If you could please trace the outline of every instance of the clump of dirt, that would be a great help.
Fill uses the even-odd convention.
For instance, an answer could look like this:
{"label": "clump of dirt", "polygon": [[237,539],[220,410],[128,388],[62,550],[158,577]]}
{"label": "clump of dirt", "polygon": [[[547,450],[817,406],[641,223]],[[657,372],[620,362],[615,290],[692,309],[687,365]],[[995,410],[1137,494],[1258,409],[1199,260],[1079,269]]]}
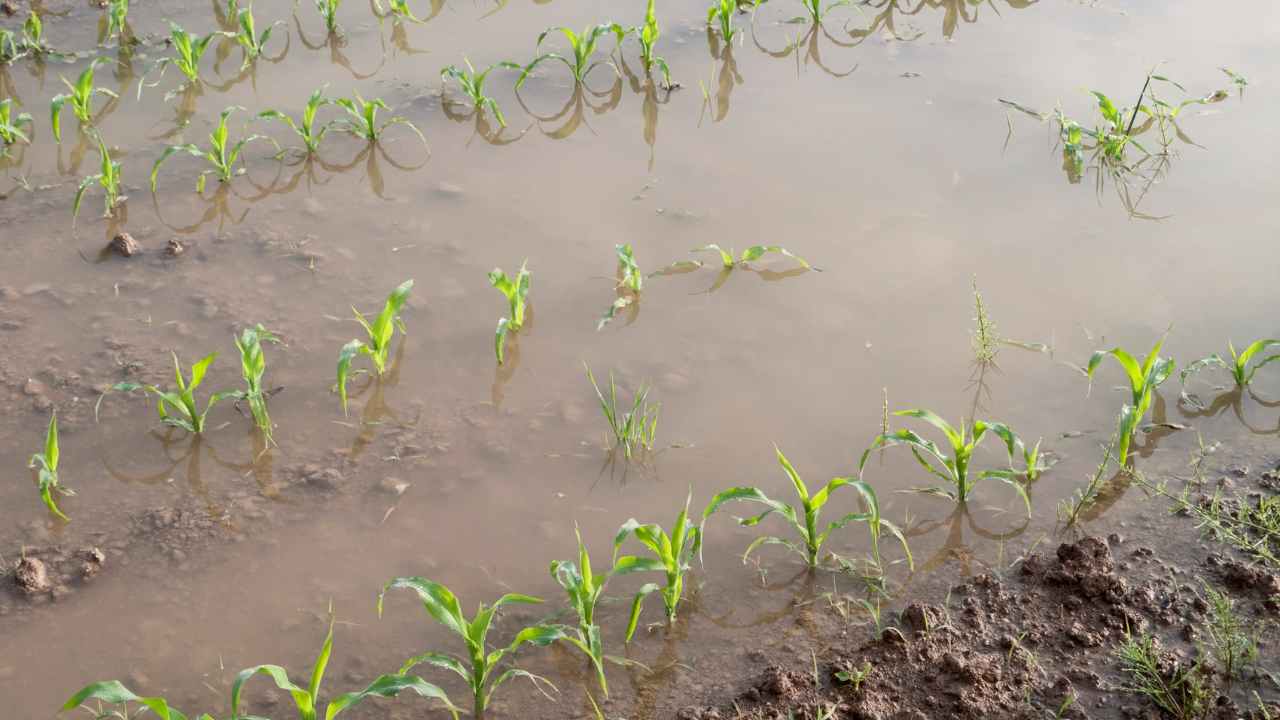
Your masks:
{"label": "clump of dirt", "polygon": [[24,547],[24,555],[12,568],[13,586],[21,596],[36,602],[51,599],[60,599],[68,595],[77,587],[97,576],[105,566],[107,558],[104,552],[97,547],[87,547],[76,550],[70,550],[62,546]]}

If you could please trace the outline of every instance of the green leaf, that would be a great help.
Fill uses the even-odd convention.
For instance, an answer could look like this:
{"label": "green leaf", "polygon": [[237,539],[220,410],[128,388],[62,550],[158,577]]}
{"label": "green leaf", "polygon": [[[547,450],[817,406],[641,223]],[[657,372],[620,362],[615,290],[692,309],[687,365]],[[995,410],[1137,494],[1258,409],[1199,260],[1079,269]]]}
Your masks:
{"label": "green leaf", "polygon": [[360,691],[347,693],[339,696],[328,704],[325,715],[325,720],[331,720],[342,711],[358,704],[368,697],[394,698],[402,691],[409,690],[424,698],[439,700],[456,720],[458,716],[458,709],[451,701],[442,689],[425,681],[420,677],[400,675],[383,675],[374,680],[370,685]]}
{"label": "green leaf", "polygon": [[123,704],[129,702],[139,703],[147,707],[161,720],[186,720],[186,716],[174,708],[169,707],[165,699],[157,697],[139,697],[118,681],[105,681],[87,685],[76,693],[63,704],[62,710],[71,710],[81,707],[86,701],[96,700],[112,704]]}
{"label": "green leaf", "polygon": [[654,583],[649,583],[642,586],[634,597],[631,607],[624,643],[630,643],[637,628],[639,618],[644,598],[653,593],[661,590],[660,586]]}
{"label": "green leaf", "polygon": [[57,418],[56,411],[53,411],[48,425],[46,438],[45,461],[50,470],[56,473],[58,466],[60,453],[59,444]]}
{"label": "green leaf", "polygon": [[241,670],[233,682],[231,696],[232,704],[231,709],[233,718],[240,718],[239,707],[242,687],[249,679],[258,674],[268,675],[277,687],[290,693],[300,714],[304,717],[314,717],[315,710],[313,698],[303,689],[292,683],[283,667],[276,665],[259,665]]}
{"label": "green leaf", "polygon": [[379,617],[382,613],[383,599],[388,590],[399,588],[408,589],[417,593],[428,613],[438,622],[462,638],[468,639],[467,625],[456,597],[447,587],[427,579],[419,577],[397,577],[388,582],[379,595],[378,604]]}

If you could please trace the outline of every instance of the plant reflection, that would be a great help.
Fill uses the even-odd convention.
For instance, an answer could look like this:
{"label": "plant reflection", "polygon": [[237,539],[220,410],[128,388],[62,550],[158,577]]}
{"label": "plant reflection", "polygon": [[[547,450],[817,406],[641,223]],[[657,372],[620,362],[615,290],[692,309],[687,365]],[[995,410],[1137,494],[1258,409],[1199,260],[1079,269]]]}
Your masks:
{"label": "plant reflection", "polygon": [[1217,395],[1206,405],[1196,395],[1185,395],[1179,400],[1180,412],[1189,419],[1208,418],[1216,417],[1230,408],[1240,424],[1254,435],[1280,435],[1280,419],[1275,429],[1265,429],[1256,427],[1244,416],[1244,401],[1246,397],[1252,400],[1260,406],[1268,409],[1280,407],[1280,401],[1268,401],[1255,394],[1251,388],[1234,387]]}
{"label": "plant reflection", "polygon": [[225,522],[229,520],[225,509],[214,500],[205,481],[203,460],[206,455],[219,467],[234,472],[237,476],[252,473],[265,493],[270,497],[279,493],[272,479],[272,462],[268,448],[262,447],[261,434],[255,429],[251,432],[257,437],[251,461],[240,463],[231,462],[220,459],[211,441],[202,434],[192,435],[170,427],[161,432],[153,430],[149,434],[159,441],[166,466],[157,472],[138,475],[129,474],[113,466],[104,453],[102,457],[103,467],[114,479],[127,484],[156,485],[173,481],[174,471],[185,464],[185,482],[190,489],[205,505],[211,517],[220,518]]}
{"label": "plant reflection", "polygon": [[[943,11],[942,34],[947,39],[951,39],[962,21],[966,24],[976,23],[983,3],[972,0],[920,0],[913,8],[910,0],[865,0],[855,7],[879,11],[866,28],[857,30],[846,30],[860,42],[867,37],[883,29],[891,34],[896,40],[916,40],[923,32],[910,36],[900,36],[895,26],[895,16],[914,16],[926,9]],[[1001,0],[1008,9],[1023,10],[1037,4],[1040,0]],[[999,15],[1000,7],[995,0],[987,0],[986,4],[990,6],[993,12]]]}
{"label": "plant reflection", "polygon": [[1024,519],[1021,525],[1002,533],[986,530],[977,524],[967,503],[958,503],[947,517],[910,526],[904,529],[904,533],[908,538],[923,537],[942,527],[948,528],[942,546],[930,557],[922,563],[917,563],[915,573],[927,574],[951,562],[957,562],[960,566],[962,576],[972,576],[976,554],[973,548],[965,542],[964,533],[965,524],[978,538],[1003,543],[1020,536],[1025,532],[1030,522],[1030,518]]}
{"label": "plant reflection", "polygon": [[355,387],[347,396],[353,400],[358,399],[367,392],[370,396],[362,409],[359,421],[359,430],[347,454],[348,461],[355,463],[375,440],[377,429],[389,421],[402,428],[417,425],[419,418],[407,423],[386,403],[386,390],[398,387],[406,344],[402,341],[398,346],[394,355],[385,372],[380,376],[370,374],[363,387]]}
{"label": "plant reflection", "polygon": [[[718,34],[708,27],[706,34],[709,51],[713,59],[720,62],[719,72],[715,74],[716,91],[713,99],[707,88],[703,87],[704,98],[703,115],[709,106],[712,110],[712,122],[719,122],[725,118],[729,112],[731,95],[735,86],[743,84],[745,80],[738,70],[733,54],[733,46],[729,43],[722,45]],[[701,116],[698,123],[701,124]]]}
{"label": "plant reflection", "polygon": [[[595,115],[601,115],[616,108],[620,103],[624,86],[622,76],[618,74],[613,85],[606,91],[593,91],[584,83],[575,84],[573,93],[563,108],[551,115],[540,115],[531,110],[517,91],[516,96],[518,103],[535,121],[543,135],[555,140],[565,139],[573,135],[579,127],[586,125],[590,130],[590,125],[586,121],[586,109],[591,109]],[[564,121],[560,126],[549,131],[543,128],[543,123],[554,123]],[[603,102],[593,102],[592,98],[603,99]]]}
{"label": "plant reflection", "polygon": [[[760,51],[774,58],[783,59],[795,54],[798,73],[802,59],[805,67],[811,62],[826,74],[836,78],[843,78],[854,72],[859,67],[856,63],[847,71],[837,71],[825,64],[821,57],[821,42],[822,38],[839,47],[848,48],[857,46],[860,42],[843,42],[833,37],[822,22],[809,21],[804,35],[798,37],[780,50],[772,50],[766,47],[759,41],[754,20],[751,27],[752,42]],[[798,53],[802,45],[805,49],[803,57]]]}
{"label": "plant reflection", "polygon": [[386,62],[387,56],[385,43],[382,44],[378,65],[371,72],[365,73],[357,72],[352,66],[350,61],[343,52],[348,43],[346,37],[339,33],[329,33],[325,35],[323,40],[315,43],[311,42],[303,30],[298,16],[295,12],[293,17],[297,34],[305,48],[313,50],[329,49],[331,63],[344,69],[350,73],[354,79],[361,80],[372,78],[382,69]]}
{"label": "plant reflection", "polygon": [[[659,107],[669,102],[672,91],[680,87],[678,83],[674,83],[670,86],[663,86],[656,82],[652,76],[646,74],[643,78],[631,70],[624,57],[620,57],[618,67],[633,92],[638,95],[642,95],[643,138],[650,151],[647,170],[652,171],[654,167]],[[634,321],[634,317],[628,323]]]}

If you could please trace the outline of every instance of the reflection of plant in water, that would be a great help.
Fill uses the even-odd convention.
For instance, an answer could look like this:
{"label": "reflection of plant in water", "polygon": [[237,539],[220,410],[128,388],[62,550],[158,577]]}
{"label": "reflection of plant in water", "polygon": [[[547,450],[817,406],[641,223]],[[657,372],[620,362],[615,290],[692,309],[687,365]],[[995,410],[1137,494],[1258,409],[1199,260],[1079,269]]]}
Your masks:
{"label": "reflection of plant in water", "polygon": [[[895,26],[895,16],[914,16],[926,9],[944,11],[942,26],[943,37],[951,39],[962,20],[966,25],[978,22],[981,3],[970,0],[919,0],[913,9],[910,0],[864,0],[855,7],[880,10],[866,28],[850,30],[846,24],[846,30],[860,41],[876,33],[882,28],[899,40],[914,40],[922,36],[923,32],[908,37],[899,35]],[[1013,10],[1028,9],[1040,0],[1004,0],[1004,5]],[[999,14],[999,6],[992,0],[989,3],[995,13]]]}
{"label": "reflection of plant in water", "polygon": [[[621,102],[623,86],[623,78],[619,75],[610,89],[606,91],[595,91],[582,84],[576,84],[570,98],[559,111],[551,115],[540,115],[529,108],[518,93],[517,101],[526,112],[533,117],[543,135],[552,139],[561,140],[570,137],[582,126],[591,127],[586,121],[586,109],[590,108],[594,114],[600,115],[616,108]],[[561,118],[565,120],[560,126],[549,131],[541,128],[543,123],[558,122]],[[598,104],[591,102],[593,98],[607,98]]]}
{"label": "reflection of plant in water", "polygon": [[[506,137],[506,125],[495,101],[484,94],[483,89],[484,76],[498,65],[491,66],[477,76],[467,60],[468,68],[472,74],[468,76],[468,71],[457,71],[467,78],[468,85],[463,85],[463,78],[457,79],[471,102],[468,106],[451,101],[445,94],[446,87],[442,84],[441,95],[441,108],[446,117],[457,123],[474,121],[473,135],[467,142],[468,147],[474,137],[479,137],[491,145],[498,146],[510,144],[522,138],[532,125],[511,137]],[[495,128],[490,124],[485,107],[490,107],[495,119],[499,120],[499,126]],[[457,68],[450,66],[442,71],[442,78],[453,75],[449,71]],[[457,112],[457,107],[467,107],[467,112]],[[515,69],[520,69],[518,65],[511,63]]]}
{"label": "reflection of plant in water", "polygon": [[[796,38],[781,50],[772,50],[759,43],[753,17],[751,36],[754,45],[769,56],[782,59],[796,54],[798,70],[801,59],[806,66],[811,62],[826,74],[836,78],[846,77],[857,69],[857,63],[851,69],[841,72],[833,69],[824,63],[821,56],[821,39],[824,38],[829,42],[839,47],[855,47],[858,42],[843,42],[833,37],[821,20],[808,20],[806,33]],[[801,47],[806,48],[803,57],[798,54]],[[805,22],[805,18],[801,17],[790,22]],[[836,5],[845,3],[835,3],[832,7]]]}
{"label": "reflection of plant in water", "polygon": [[903,532],[908,539],[926,536],[941,527],[947,527],[947,534],[939,550],[917,566],[917,571],[922,574],[928,574],[952,560],[960,562],[962,576],[972,575],[973,563],[976,558],[974,551],[965,541],[964,534],[965,524],[978,538],[1003,544],[1022,535],[1030,524],[1030,518],[1025,519],[1022,525],[1002,533],[993,532],[980,527],[973,516],[969,506],[965,504],[958,504],[947,517],[934,521],[920,523],[907,527]]}
{"label": "reflection of plant in water", "polygon": [[[712,122],[719,122],[726,117],[729,111],[732,92],[735,86],[744,83],[744,79],[738,70],[731,43],[726,43],[722,46],[718,35],[709,28],[706,34],[710,54],[713,59],[720,61],[719,70],[714,81],[716,88],[714,103],[710,92],[704,84],[702,88],[704,99],[703,109],[712,108]],[[701,114],[699,122],[701,125]]]}
{"label": "reflection of plant in water", "polygon": [[342,51],[346,47],[347,41],[344,35],[337,33],[330,33],[325,35],[320,42],[312,43],[303,30],[297,15],[295,13],[294,18],[296,31],[303,45],[310,50],[317,50],[325,48],[330,49],[330,59],[333,64],[343,68],[349,72],[353,78],[360,80],[371,78],[381,70],[386,61],[386,54],[384,45],[377,67],[367,73],[357,72],[352,66],[350,61]]}
{"label": "reflection of plant in water", "polygon": [[1280,400],[1268,401],[1255,394],[1251,388],[1233,387],[1219,394],[1207,403],[1203,402],[1196,394],[1183,393],[1180,399],[1180,404],[1186,405],[1180,409],[1184,416],[1191,419],[1216,417],[1224,412],[1227,408],[1231,409],[1238,422],[1253,435],[1280,435],[1280,420],[1275,427],[1270,429],[1256,427],[1244,416],[1244,400],[1248,398],[1261,407],[1270,409],[1280,407]]}
{"label": "reflection of plant in water", "polygon": [[382,376],[371,375],[364,387],[358,387],[348,394],[350,398],[358,399],[368,392],[369,396],[362,409],[358,423],[359,431],[353,439],[348,456],[354,463],[375,440],[377,428],[389,421],[400,427],[410,427],[417,424],[419,417],[409,421],[401,419],[400,414],[386,402],[386,391],[398,386],[405,348],[405,344],[401,343],[389,363],[386,371]]}
{"label": "reflection of plant in water", "polygon": [[650,151],[648,167],[651,172],[655,161],[655,149],[659,106],[669,103],[672,91],[680,87],[679,83],[666,80],[660,85],[647,72],[643,79],[631,70],[624,58],[620,57],[618,67],[633,92],[643,96],[641,105],[643,120],[643,138]]}

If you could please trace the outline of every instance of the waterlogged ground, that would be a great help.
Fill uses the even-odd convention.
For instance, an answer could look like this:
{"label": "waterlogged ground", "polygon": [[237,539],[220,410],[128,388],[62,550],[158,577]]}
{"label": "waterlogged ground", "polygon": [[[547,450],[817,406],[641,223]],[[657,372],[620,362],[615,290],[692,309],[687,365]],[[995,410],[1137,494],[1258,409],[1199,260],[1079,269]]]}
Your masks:
{"label": "waterlogged ground", "polygon": [[[886,2],[836,8],[820,30],[789,22],[801,5],[770,0],[730,50],[705,34],[703,8],[681,0],[660,4],[661,48],[682,88],[669,93],[640,81],[634,39],[625,44],[619,79],[603,66],[582,95],[549,63],[514,96],[515,73],[496,70],[489,83],[510,124],[504,132],[441,106],[439,68],[455,62],[528,61],[543,27],[642,19],[640,2],[437,3],[425,25],[378,24],[366,5],[349,0],[339,14],[346,41],[329,44],[310,4],[258,3],[259,26],[281,19],[270,54],[284,56],[237,75],[241,54],[229,46],[209,52],[202,94],[165,100],[176,72],[136,95],[139,79],[167,49],[151,41],[127,65],[103,66],[97,80],[122,96],[98,123],[122,163],[129,199],[123,224],[100,220],[94,191],[72,230],[71,203],[79,177],[97,171],[97,155],[67,115],[60,150],[48,131],[47,102],[84,63],[21,61],[0,71],[0,89],[37,118],[34,144],[6,165],[0,191],[0,459],[0,554],[9,568],[25,550],[56,567],[52,593],[0,593],[0,697],[10,718],[45,718],[82,683],[116,677],[192,712],[228,713],[228,686],[238,668],[270,661],[303,673],[320,642],[330,602],[339,620],[330,690],[352,689],[424,649],[458,649],[409,597],[393,597],[379,620],[376,591],[392,575],[424,575],[452,586],[468,608],[510,590],[548,597],[548,609],[511,613],[502,630],[558,612],[561,599],[546,566],[572,554],[575,522],[603,566],[616,528],[629,517],[668,524],[689,492],[696,512],[719,489],[748,483],[787,497],[774,443],[812,483],[851,473],[880,426],[882,403],[1002,420],[1062,458],[1032,489],[1033,517],[1005,486],[984,485],[963,517],[945,500],[897,492],[929,480],[902,449],[874,458],[867,471],[889,518],[909,529],[918,572],[893,565],[894,606],[963,577],[1003,568],[1031,546],[1057,546],[1055,506],[1086,480],[1123,400],[1117,368],[1107,365],[1091,393],[1078,369],[1093,349],[1117,344],[1143,352],[1172,325],[1165,349],[1182,363],[1257,337],[1275,337],[1280,214],[1274,202],[1277,101],[1263,72],[1279,60],[1280,20],[1272,3]],[[767,661],[804,666],[827,638],[807,618],[816,590],[788,584],[800,566],[768,551],[757,568],[735,559],[752,535],[715,518],[685,620],[672,632],[641,633],[628,655],[650,669],[614,669],[608,717],[664,718],[691,704],[720,704]],[[1222,65],[1251,79],[1245,95],[1184,111],[1172,170],[1140,206],[1161,221],[1131,219],[1112,188],[1067,182],[1053,129],[996,102],[998,97],[1091,119],[1090,87],[1131,105],[1149,68],[1159,62],[1196,97],[1229,86]],[[431,152],[400,126],[378,148],[332,133],[314,162],[279,164],[266,143],[247,145],[248,175],[196,196],[196,160],[175,155],[150,193],[147,174],[166,143],[202,142],[222,108],[240,104],[232,130],[266,107],[296,114],[314,88],[381,98],[425,133]],[[286,340],[267,349],[277,447],[264,454],[231,404],[217,407],[202,442],[159,431],[151,402],[110,394],[93,420],[101,388],[129,378],[169,384],[171,349],[186,362],[220,351],[206,388],[239,386],[232,332],[260,321]],[[1176,378],[1163,388],[1154,419],[1193,428],[1140,437],[1138,468],[1181,473],[1199,434],[1259,467],[1275,465],[1280,409],[1228,396],[1199,416],[1178,408]],[[688,258],[694,246],[782,244],[823,270],[806,272],[774,256],[725,276],[713,267],[649,279],[638,310],[597,333],[595,323],[613,299],[614,244],[631,243],[645,272]],[[359,332],[349,307],[373,312],[393,286],[415,279],[393,373],[379,385],[356,379],[349,417],[331,392],[337,349]],[[582,362],[632,388],[648,380],[661,407],[658,455],[643,464],[607,463],[604,430]],[[494,716],[586,717],[581,659],[557,650],[527,659],[561,688],[556,703],[515,685]],[[506,304],[485,278],[495,265],[511,271],[529,259],[532,318],[496,372],[491,333]],[[46,515],[24,464],[41,443],[50,408],[59,411],[69,526]],[[1088,513],[1087,532],[1143,533],[1163,507],[1123,484]],[[1050,347],[1049,353],[1004,346],[996,368],[975,376],[970,341],[974,276],[1002,336]],[[174,20],[201,33],[214,29],[218,3],[135,2],[130,23],[152,41]],[[48,40],[57,48],[94,49],[100,14],[78,2],[44,2]],[[607,645],[620,653],[626,596],[640,578],[615,584],[602,618]],[[364,717],[419,717],[423,706],[407,699],[360,710]],[[99,251],[122,228],[144,249],[128,261]],[[855,558],[867,550],[861,527],[849,528],[832,548]],[[857,590],[852,577],[820,575],[816,592]],[[1257,395],[1280,398],[1280,375],[1261,371]],[[90,582],[82,581],[85,548],[107,557]],[[177,259],[162,255],[170,237],[187,247]],[[288,697],[258,711],[288,717]],[[980,462],[1004,463],[993,442]],[[834,511],[854,510],[852,495],[836,499]],[[253,125],[289,144],[280,126]]]}

